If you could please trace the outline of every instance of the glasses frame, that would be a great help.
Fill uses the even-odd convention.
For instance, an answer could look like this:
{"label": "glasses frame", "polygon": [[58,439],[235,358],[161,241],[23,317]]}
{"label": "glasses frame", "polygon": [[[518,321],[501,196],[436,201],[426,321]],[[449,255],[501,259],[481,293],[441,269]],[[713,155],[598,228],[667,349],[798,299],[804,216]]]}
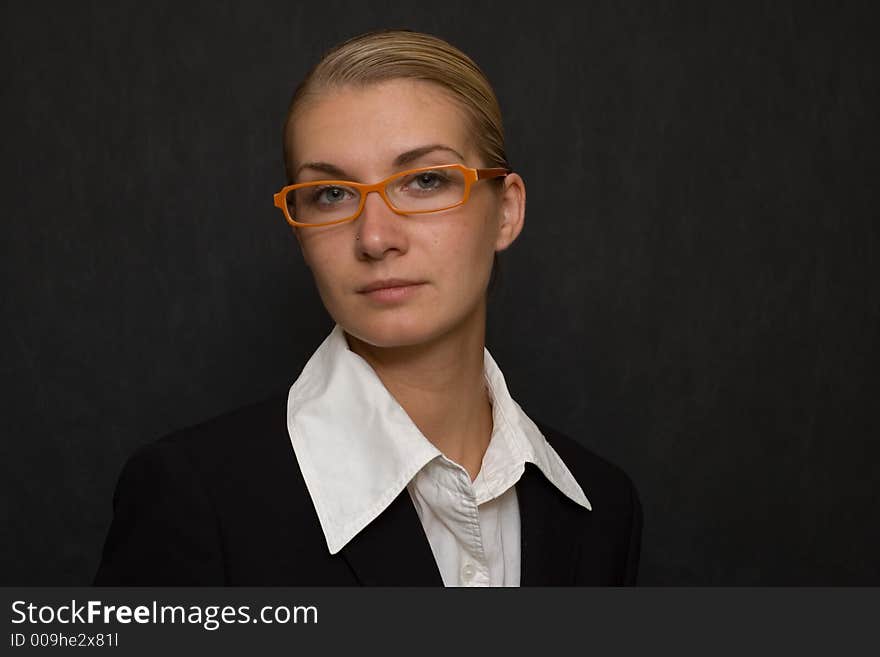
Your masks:
{"label": "glasses frame", "polygon": [[[371,184],[340,180],[320,180],[294,184],[285,186],[273,196],[275,206],[282,211],[288,223],[294,227],[314,228],[340,224],[355,220],[362,212],[369,192],[377,192],[392,211],[400,215],[410,215],[440,212],[458,207],[466,203],[469,198],[472,185],[480,181],[501,177],[511,174],[512,170],[505,168],[472,168],[456,163],[443,165],[421,167],[398,172],[378,182]],[[433,210],[404,211],[395,207],[386,194],[386,187],[395,179],[416,173],[448,169],[458,169],[464,174],[465,186],[462,200],[452,205]],[[332,184],[349,187],[358,190],[360,197],[358,208],[350,217],[317,224],[300,222],[291,217],[285,198],[289,192],[303,187]]]}

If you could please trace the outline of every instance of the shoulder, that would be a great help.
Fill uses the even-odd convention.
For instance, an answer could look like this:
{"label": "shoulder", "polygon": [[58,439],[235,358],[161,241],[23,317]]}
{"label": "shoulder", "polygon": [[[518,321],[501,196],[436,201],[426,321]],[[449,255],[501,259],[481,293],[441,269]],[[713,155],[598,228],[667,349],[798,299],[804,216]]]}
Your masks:
{"label": "shoulder", "polygon": [[[137,449],[127,461],[120,479],[153,488],[160,482],[175,481],[178,489],[190,496],[200,489],[222,516],[234,509],[245,509],[261,500],[304,487],[301,474],[287,433],[286,414],[287,391],[257,402],[249,404],[165,435]],[[289,495],[289,499],[307,502],[303,495]]]}
{"label": "shoulder", "polygon": [[319,555],[321,544],[319,531],[286,430],[286,394],[279,394],[263,401],[248,405],[166,435],[137,449],[128,459],[118,479],[113,502],[114,513],[95,583],[107,584],[221,584],[228,581],[270,582],[273,568],[306,548]]}
{"label": "shoulder", "polygon": [[209,475],[239,470],[253,464],[258,464],[262,467],[268,462],[283,456],[292,456],[286,425],[286,409],[287,393],[279,391],[268,398],[242,406],[167,434],[137,449],[131,457],[133,461],[144,460],[171,459],[184,460],[192,467]]}
{"label": "shoulder", "polygon": [[622,508],[628,509],[639,502],[637,490],[631,478],[622,468],[599,455],[578,441],[546,423],[535,421],[536,424],[545,437],[548,443],[559,456],[575,478],[596,511],[605,510],[618,511]]}
{"label": "shoulder", "polygon": [[276,435],[279,430],[286,433],[286,413],[287,391],[278,391],[269,397],[225,412],[221,414],[182,428],[160,438],[146,447],[162,448],[178,448],[188,450],[198,450],[206,448],[227,450],[240,448],[243,440],[258,442],[259,447],[268,436]]}
{"label": "shoulder", "polygon": [[631,479],[621,468],[593,452],[574,439],[547,425],[536,422],[548,442],[561,458],[586,494],[592,508],[583,527],[584,534],[576,575],[578,584],[590,584],[601,582],[617,585],[634,585],[637,580],[640,557],[643,520],[642,507],[637,490]]}

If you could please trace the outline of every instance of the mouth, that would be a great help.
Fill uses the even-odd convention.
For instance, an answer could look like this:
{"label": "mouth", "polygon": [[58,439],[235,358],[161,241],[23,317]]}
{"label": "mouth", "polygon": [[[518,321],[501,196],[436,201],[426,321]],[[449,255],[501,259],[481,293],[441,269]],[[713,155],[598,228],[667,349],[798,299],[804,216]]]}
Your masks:
{"label": "mouth", "polygon": [[423,287],[425,283],[422,281],[415,281],[400,279],[388,279],[380,281],[376,281],[359,289],[358,292],[372,301],[382,303],[392,303],[404,301],[416,295]]}
{"label": "mouth", "polygon": [[416,286],[423,284],[423,281],[417,281],[405,279],[394,278],[392,279],[384,279],[373,282],[358,289],[358,293],[366,294],[382,290],[401,288]]}

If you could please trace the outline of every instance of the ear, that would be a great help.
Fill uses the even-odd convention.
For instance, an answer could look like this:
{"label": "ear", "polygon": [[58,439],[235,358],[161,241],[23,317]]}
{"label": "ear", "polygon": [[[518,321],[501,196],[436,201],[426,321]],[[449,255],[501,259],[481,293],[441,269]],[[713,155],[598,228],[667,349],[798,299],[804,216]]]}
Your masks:
{"label": "ear", "polygon": [[505,176],[501,199],[501,220],[495,245],[496,252],[505,250],[513,243],[523,228],[525,213],[526,193],[524,181],[519,174],[512,173]]}

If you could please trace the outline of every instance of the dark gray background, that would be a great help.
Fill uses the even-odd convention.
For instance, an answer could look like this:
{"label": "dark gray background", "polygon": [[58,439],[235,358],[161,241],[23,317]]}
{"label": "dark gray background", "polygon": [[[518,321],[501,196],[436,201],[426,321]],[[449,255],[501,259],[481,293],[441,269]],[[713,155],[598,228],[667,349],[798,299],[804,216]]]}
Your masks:
{"label": "dark gray background", "polygon": [[4,3],[2,11],[3,245],[2,471],[0,574],[4,585],[89,583],[110,518],[112,488],[123,461],[136,445],[289,386],[331,325],[272,194],[283,184],[280,127],[293,87],[326,48],[347,36],[378,27],[408,27],[442,35],[476,59],[495,86],[505,115],[509,157],[529,187],[526,229],[502,259],[501,283],[491,301],[487,343],[506,375],[511,392],[529,414],[562,430],[626,469],[640,489],[645,515],[642,584],[880,584],[877,414],[878,271],[877,260],[878,102],[876,30],[868,6],[782,2],[722,7],[693,3],[536,3],[522,10],[497,3],[277,2],[265,3]]}

